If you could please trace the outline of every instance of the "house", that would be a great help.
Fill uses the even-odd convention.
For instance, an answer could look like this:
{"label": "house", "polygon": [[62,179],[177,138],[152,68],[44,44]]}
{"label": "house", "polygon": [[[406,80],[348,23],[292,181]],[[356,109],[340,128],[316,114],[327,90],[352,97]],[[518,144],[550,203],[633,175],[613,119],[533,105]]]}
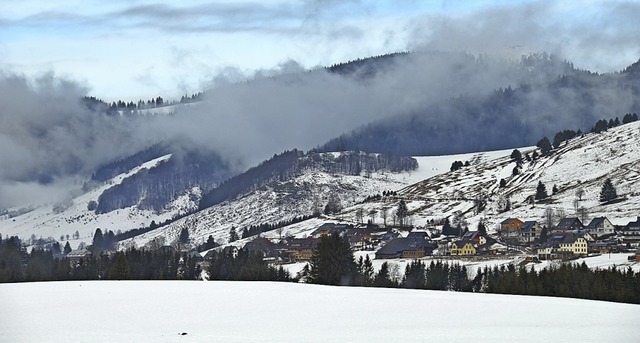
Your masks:
{"label": "house", "polygon": [[503,238],[510,239],[517,239],[520,235],[521,228],[524,223],[520,219],[514,218],[507,218],[500,223],[500,234]]}
{"label": "house", "polygon": [[468,240],[459,240],[452,243],[450,250],[450,254],[453,256],[469,256],[476,255],[477,250],[472,241]]}
{"label": "house", "polygon": [[588,253],[606,254],[614,252],[618,252],[620,249],[616,242],[588,242]]}
{"label": "house", "polygon": [[462,240],[467,240],[472,241],[475,246],[481,246],[487,243],[487,238],[481,233],[477,231],[468,231],[463,235]]}
{"label": "house", "polygon": [[305,239],[291,239],[285,243],[286,248],[286,252],[294,262],[307,261],[311,260],[312,254],[313,256],[313,251],[319,243],[319,239],[313,238],[309,238]]}
{"label": "house", "polygon": [[376,259],[401,258],[418,258],[430,255],[432,255],[435,246],[423,239],[413,238],[406,238],[396,238],[386,244],[375,253]]}
{"label": "house", "polygon": [[235,258],[237,257],[240,249],[236,246],[232,245],[231,246],[227,246],[222,249],[222,253],[226,255],[229,255]]}
{"label": "house", "polygon": [[413,238],[427,240],[429,239],[429,236],[427,232],[425,231],[411,231],[407,236],[407,238]]}
{"label": "house", "polygon": [[399,232],[398,232],[394,230],[389,230],[381,235],[380,236],[379,241],[383,243],[387,243],[399,237],[400,236]]}
{"label": "house", "polygon": [[200,253],[196,250],[191,250],[185,254],[187,255],[186,256],[190,258],[196,262],[196,263],[200,263],[204,261],[204,259]]}
{"label": "house", "polygon": [[337,234],[341,236],[344,235],[354,228],[352,227],[354,226],[347,224],[325,223],[312,232],[310,236],[314,238],[320,238],[328,235]]}
{"label": "house", "polygon": [[521,228],[520,234],[518,238],[521,243],[530,243],[534,241],[539,238],[542,228],[537,221],[525,221]]}
{"label": "house", "polygon": [[253,254],[258,254],[264,258],[271,257],[276,257],[277,253],[276,245],[266,238],[262,237],[258,237],[248,242],[244,245],[244,249]]}
{"label": "house", "polygon": [[623,228],[619,232],[621,239],[625,244],[629,244],[631,246],[636,246],[634,247],[640,246],[640,217],[638,217],[636,221],[630,222]]}
{"label": "house", "polygon": [[596,236],[596,237],[600,237],[604,235],[613,234],[615,230],[615,226],[605,217],[595,217],[591,221],[585,228],[589,233]]}
{"label": "house", "polygon": [[538,258],[547,260],[559,258],[566,259],[579,256],[586,256],[588,252],[588,244],[586,240],[583,236],[570,232],[559,232],[550,237],[547,242],[537,248]]}
{"label": "house", "polygon": [[89,250],[83,249],[79,250],[73,250],[66,255],[66,257],[69,261],[70,265],[73,267],[80,265],[80,261],[85,261],[92,256],[92,254]]}
{"label": "house", "polygon": [[637,250],[636,248],[635,255],[635,260],[636,262],[640,262],[640,248],[638,248]]}
{"label": "house", "polygon": [[554,231],[566,231],[581,230],[585,229],[583,224],[578,218],[574,217],[568,217],[570,218],[565,218],[561,219],[559,223],[554,227]]}

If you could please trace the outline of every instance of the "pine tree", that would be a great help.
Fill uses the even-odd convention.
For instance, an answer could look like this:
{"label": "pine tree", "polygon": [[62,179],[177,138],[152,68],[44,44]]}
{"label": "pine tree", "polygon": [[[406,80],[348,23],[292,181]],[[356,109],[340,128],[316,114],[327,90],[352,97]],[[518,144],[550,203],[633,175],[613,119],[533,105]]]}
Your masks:
{"label": "pine tree", "polygon": [[309,266],[309,275],[308,282],[329,285],[349,285],[353,282],[357,267],[353,255],[351,248],[347,239],[343,238],[336,234],[332,234],[321,238],[317,246],[313,251],[312,257]]}
{"label": "pine tree", "polygon": [[402,226],[405,224],[405,220],[408,215],[408,209],[406,204],[404,200],[400,200],[396,213],[397,216],[399,221],[400,226]]}
{"label": "pine tree", "polygon": [[551,143],[547,137],[545,136],[539,141],[538,142],[536,146],[539,148],[540,148],[542,155],[546,155],[547,154],[551,151],[552,147]]}
{"label": "pine tree", "polygon": [[540,180],[537,186],[535,197],[536,200],[540,200],[544,199],[548,197],[548,194],[545,186]]}
{"label": "pine tree", "polygon": [[479,234],[486,236],[487,234],[486,226],[484,222],[482,221],[483,220],[479,221],[477,230]]}
{"label": "pine tree", "polygon": [[126,257],[123,252],[116,253],[115,261],[109,270],[108,275],[110,280],[126,280],[131,278],[131,274],[129,265]]}
{"label": "pine tree", "polygon": [[72,250],[72,249],[69,242],[67,241],[63,249],[63,251],[65,255],[71,252]]}
{"label": "pine tree", "polygon": [[617,192],[610,178],[607,178],[603,184],[601,189],[600,196],[600,202],[606,203],[611,201],[617,198]]}
{"label": "pine tree", "polygon": [[92,242],[92,252],[96,255],[97,255],[103,250],[104,244],[104,239],[103,234],[100,228],[97,228],[94,234]]}
{"label": "pine tree", "polygon": [[180,243],[185,244],[189,242],[189,232],[187,228],[185,227],[184,226],[181,230],[179,237],[179,239]]}
{"label": "pine tree", "polygon": [[239,237],[236,231],[235,227],[232,226],[229,233],[229,242],[234,242],[238,240],[239,238]]}
{"label": "pine tree", "polygon": [[522,156],[521,152],[517,149],[514,149],[510,156],[512,160],[513,160],[518,163],[522,163]]}

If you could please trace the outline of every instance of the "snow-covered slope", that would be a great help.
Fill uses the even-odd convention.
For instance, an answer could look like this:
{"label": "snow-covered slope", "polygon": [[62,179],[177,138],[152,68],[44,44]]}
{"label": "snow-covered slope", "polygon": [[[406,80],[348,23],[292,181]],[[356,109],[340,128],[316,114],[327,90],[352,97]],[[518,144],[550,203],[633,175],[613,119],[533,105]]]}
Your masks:
{"label": "snow-covered slope", "polygon": [[[52,237],[57,240],[62,236],[69,235],[72,247],[76,247],[81,242],[90,243],[94,232],[98,227],[103,230],[124,231],[143,226],[147,226],[153,219],[157,222],[170,218],[176,214],[192,209],[198,205],[186,194],[176,199],[166,211],[161,213],[139,209],[135,207],[131,207],[102,214],[98,214],[88,209],[88,203],[96,200],[106,190],[119,184],[125,179],[145,169],[152,168],[158,164],[169,159],[171,154],[149,161],[125,173],[118,175],[92,190],[67,201],[66,209],[56,211],[53,207],[60,207],[60,204],[52,204],[38,207],[27,213],[13,217],[6,215],[0,217],[0,232],[4,237],[16,235],[26,240],[33,234],[37,237]],[[77,240],[72,237],[76,231],[80,234]],[[191,190],[195,193],[199,190]]]}
{"label": "snow-covered slope", "polygon": [[[314,171],[307,171],[302,175],[285,182],[273,182],[237,199],[221,203],[205,209],[197,213],[133,239],[138,246],[143,245],[155,237],[164,236],[169,242],[176,238],[183,227],[189,228],[192,241],[199,243],[204,242],[210,234],[218,243],[228,242],[230,228],[234,227],[238,230],[247,227],[264,223],[274,223],[313,213],[313,209],[317,206],[324,207],[332,193],[340,198],[343,206],[348,207],[363,201],[366,197],[388,191],[394,191],[449,170],[452,162],[456,160],[470,160],[478,163],[509,154],[511,150],[491,152],[473,153],[459,155],[424,157],[416,157],[419,166],[417,170],[399,173],[381,172],[357,176]],[[285,230],[284,235],[299,235],[304,232],[312,230],[325,221],[355,219],[338,215],[320,220],[315,220],[290,227]],[[266,235],[272,236],[276,234],[271,232]]]}
{"label": "snow-covered slope", "polygon": [[[326,286],[264,282],[129,281],[49,282],[0,285],[0,292],[3,296],[3,318],[0,322],[0,342],[72,342],[76,341],[107,342],[398,342],[405,341],[474,342],[636,342],[640,332],[637,321],[640,316],[640,306],[636,305],[562,298],[394,289]],[[151,290],[153,296],[142,296]],[[99,295],[101,300],[100,305],[95,304]]]}
{"label": "snow-covered slope", "polygon": [[[564,143],[548,156],[538,158],[534,161],[525,160],[518,176],[511,175],[516,164],[507,154],[497,159],[475,163],[456,171],[444,173],[427,179],[400,190],[394,202],[372,202],[347,209],[343,216],[352,217],[357,208],[363,208],[365,213],[375,209],[379,214],[383,208],[395,208],[400,198],[407,201],[412,223],[419,226],[426,225],[430,219],[452,218],[457,214],[463,216],[473,231],[481,219],[485,219],[491,231],[503,220],[509,217],[516,217],[525,220],[537,220],[546,225],[544,211],[550,207],[557,216],[579,216],[575,208],[585,207],[588,219],[598,216],[606,216],[615,224],[623,225],[640,215],[640,122],[633,122],[598,134],[590,133]],[[620,200],[610,204],[602,204],[599,199],[602,183],[607,178],[611,178],[619,196]],[[538,181],[543,183],[551,197],[533,204],[528,201],[535,196]],[[475,206],[480,199],[484,199],[486,207],[478,212]],[[522,155],[532,154],[535,148],[521,148]],[[583,189],[585,194],[580,201],[576,195],[577,189]],[[504,211],[504,204],[507,199],[511,202],[511,210]],[[506,187],[500,188],[500,179],[506,180]],[[554,184],[559,191],[555,194],[551,194]]]}

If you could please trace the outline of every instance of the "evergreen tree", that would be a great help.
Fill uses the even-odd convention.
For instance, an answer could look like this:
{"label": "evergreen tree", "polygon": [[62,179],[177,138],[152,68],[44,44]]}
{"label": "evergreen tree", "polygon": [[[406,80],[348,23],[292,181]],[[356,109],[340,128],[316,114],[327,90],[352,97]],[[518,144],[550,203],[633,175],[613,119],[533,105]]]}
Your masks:
{"label": "evergreen tree", "polygon": [[556,184],[554,184],[552,190],[553,193],[552,194],[554,195],[558,193],[559,192],[558,188]]}
{"label": "evergreen tree", "polygon": [[479,233],[485,236],[487,235],[487,231],[485,223],[481,220],[482,221],[479,221],[477,230],[478,232]]}
{"label": "evergreen tree", "polygon": [[600,196],[600,202],[606,203],[611,201],[617,198],[617,192],[610,178],[607,178],[603,184],[601,189]]}
{"label": "evergreen tree", "polygon": [[519,164],[523,163],[522,162],[522,155],[520,151],[518,149],[514,149],[510,156],[512,160],[513,160]]}
{"label": "evergreen tree", "polygon": [[501,188],[505,188],[506,186],[506,180],[504,179],[500,179],[499,186]]}
{"label": "evergreen tree", "polygon": [[415,260],[406,266],[405,271],[402,282],[402,287],[407,288],[412,288],[416,289],[425,288],[426,282],[425,269],[425,265],[419,260]]}
{"label": "evergreen tree", "polygon": [[372,262],[369,257],[369,255],[366,255],[363,265],[362,270],[363,281],[363,285],[368,286],[372,284],[374,279],[375,274]]}
{"label": "evergreen tree", "polygon": [[104,242],[104,237],[102,232],[100,228],[97,228],[95,232],[93,237],[91,250],[95,255],[99,255],[99,253],[103,250]]}
{"label": "evergreen tree", "polygon": [[112,265],[109,269],[108,274],[109,279],[114,280],[127,280],[131,278],[131,274],[129,265],[126,257],[123,252],[116,252],[115,260]]}
{"label": "evergreen tree", "polygon": [[406,204],[404,200],[400,200],[396,213],[397,216],[399,221],[400,226],[402,226],[405,224],[405,220],[408,215],[408,209]]}
{"label": "evergreen tree", "polygon": [[67,241],[63,249],[63,251],[65,255],[71,252],[72,250],[72,249],[69,242]]}
{"label": "evergreen tree", "polygon": [[234,226],[232,226],[229,233],[229,242],[234,242],[238,240],[239,238],[239,237]]}
{"label": "evergreen tree", "polygon": [[545,186],[540,180],[537,186],[535,197],[536,200],[540,200],[544,199],[548,197],[548,194]]}
{"label": "evergreen tree", "polygon": [[542,155],[546,155],[547,154],[551,151],[552,147],[551,143],[547,137],[545,136],[535,145],[539,148],[540,148]]}
{"label": "evergreen tree", "polygon": [[356,270],[356,264],[348,240],[335,234],[322,237],[313,252],[310,263],[308,282],[313,283],[331,285],[349,285],[353,282]]}
{"label": "evergreen tree", "polygon": [[181,230],[179,237],[179,242],[183,244],[185,244],[189,243],[190,238],[189,237],[189,232],[187,227],[183,227]]}
{"label": "evergreen tree", "polygon": [[388,262],[384,262],[381,266],[380,270],[379,271],[375,276],[374,280],[373,281],[373,286],[378,287],[385,287],[389,288],[392,287],[396,287],[397,285],[392,281],[389,269],[389,265]]}

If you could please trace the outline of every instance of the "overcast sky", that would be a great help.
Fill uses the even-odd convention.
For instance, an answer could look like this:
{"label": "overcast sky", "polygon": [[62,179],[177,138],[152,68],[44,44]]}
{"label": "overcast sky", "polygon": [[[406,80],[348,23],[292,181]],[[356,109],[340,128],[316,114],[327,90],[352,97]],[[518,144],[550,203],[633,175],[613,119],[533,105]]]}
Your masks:
{"label": "overcast sky", "polygon": [[223,77],[233,80],[249,77],[257,72],[268,73],[278,72],[293,64],[306,69],[364,57],[398,51],[421,49],[459,50],[517,56],[525,52],[547,50],[572,60],[579,67],[602,72],[617,70],[640,58],[640,33],[637,22],[640,6],[635,2],[613,1],[503,1],[331,0],[191,1],[187,2],[134,0],[97,1],[89,0],[42,1],[38,0],[11,1],[0,0],[0,69],[4,73],[19,73],[31,78],[50,72],[80,82],[91,94],[107,100],[146,98],[159,95],[169,98],[202,90]]}

